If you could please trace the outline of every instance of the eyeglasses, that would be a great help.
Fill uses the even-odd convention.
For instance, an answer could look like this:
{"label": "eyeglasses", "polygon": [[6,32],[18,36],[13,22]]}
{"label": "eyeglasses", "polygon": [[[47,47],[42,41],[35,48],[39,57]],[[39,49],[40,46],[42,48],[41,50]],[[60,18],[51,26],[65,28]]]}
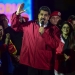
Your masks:
{"label": "eyeglasses", "polygon": [[70,29],[70,27],[61,27],[64,29]]}

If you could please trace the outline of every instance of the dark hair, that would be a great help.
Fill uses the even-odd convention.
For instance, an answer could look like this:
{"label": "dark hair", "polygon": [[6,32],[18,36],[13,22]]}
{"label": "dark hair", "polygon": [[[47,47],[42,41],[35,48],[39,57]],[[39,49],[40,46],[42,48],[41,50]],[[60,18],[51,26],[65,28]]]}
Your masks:
{"label": "dark hair", "polygon": [[4,24],[3,21],[0,21],[0,26],[2,26],[4,30]]}
{"label": "dark hair", "polygon": [[75,15],[71,15],[70,17],[69,15],[68,22],[71,23],[75,20]]}
{"label": "dark hair", "polygon": [[5,20],[3,19],[8,17],[4,14],[0,14],[0,21]]}
{"label": "dark hair", "polygon": [[5,30],[3,21],[0,21],[0,26],[2,26],[4,34],[2,40],[6,39],[5,38]]}
{"label": "dark hair", "polygon": [[8,17],[4,14],[0,14],[0,18],[1,16],[4,17]]}
{"label": "dark hair", "polygon": [[59,20],[57,23],[57,26],[60,30],[61,27],[62,22],[63,24],[63,20]]}
{"label": "dark hair", "polygon": [[45,6],[41,6],[43,7],[40,7],[39,12],[39,14],[41,10],[47,11],[50,16],[51,12],[52,11],[48,8],[50,7]]}
{"label": "dark hair", "polygon": [[66,21],[62,23],[61,28],[62,28],[64,24],[68,24],[70,28],[70,32],[68,36],[69,36],[69,48],[73,50],[75,49],[75,38],[73,37],[75,37],[73,33],[73,29],[71,24],[68,22]]}
{"label": "dark hair", "polygon": [[73,30],[72,26],[69,22],[65,21],[61,24],[61,30],[64,24],[68,24],[70,28],[70,33],[69,33],[70,35],[73,31]]}
{"label": "dark hair", "polygon": [[2,26],[4,34],[2,38],[4,44],[6,36],[5,33],[4,24],[2,19],[0,22],[0,26]]}
{"label": "dark hair", "polygon": [[75,20],[75,15],[70,15],[72,16],[69,16],[68,20],[71,19],[71,20]]}

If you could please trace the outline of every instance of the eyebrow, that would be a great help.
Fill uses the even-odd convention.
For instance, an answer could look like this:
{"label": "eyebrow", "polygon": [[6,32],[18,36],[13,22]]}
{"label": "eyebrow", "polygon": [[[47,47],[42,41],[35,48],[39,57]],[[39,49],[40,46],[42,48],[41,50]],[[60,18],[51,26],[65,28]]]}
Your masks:
{"label": "eyebrow", "polygon": [[66,27],[69,28],[71,27]]}

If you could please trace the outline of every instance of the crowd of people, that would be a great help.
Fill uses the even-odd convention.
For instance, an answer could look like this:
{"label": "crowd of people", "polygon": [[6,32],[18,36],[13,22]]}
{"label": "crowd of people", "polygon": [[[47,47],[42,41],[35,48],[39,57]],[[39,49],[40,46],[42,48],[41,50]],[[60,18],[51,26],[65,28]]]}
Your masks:
{"label": "crowd of people", "polygon": [[31,21],[29,21],[27,17],[20,16],[22,15],[20,14],[26,11],[22,9],[24,8],[24,3],[22,3],[18,8],[12,15],[11,22],[11,26],[8,26],[8,23],[9,21],[6,15],[4,14],[0,14],[0,75],[75,75],[75,16],[73,15],[72,15],[65,21],[63,21],[61,15],[62,15],[60,11],[56,11],[52,12],[51,11],[49,7],[45,6],[40,7],[37,18],[37,20]]}

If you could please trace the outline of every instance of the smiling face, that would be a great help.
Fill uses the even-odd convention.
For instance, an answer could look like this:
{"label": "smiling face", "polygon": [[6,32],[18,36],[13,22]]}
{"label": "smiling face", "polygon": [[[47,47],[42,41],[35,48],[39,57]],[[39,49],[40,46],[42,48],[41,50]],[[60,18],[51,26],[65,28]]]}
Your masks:
{"label": "smiling face", "polygon": [[70,33],[70,28],[68,24],[64,24],[62,27],[61,32],[62,30],[62,34],[67,35]]}
{"label": "smiling face", "polygon": [[47,11],[41,10],[39,14],[38,15],[38,20],[40,24],[42,21],[44,21],[44,24],[47,24],[50,16],[49,15]]}

